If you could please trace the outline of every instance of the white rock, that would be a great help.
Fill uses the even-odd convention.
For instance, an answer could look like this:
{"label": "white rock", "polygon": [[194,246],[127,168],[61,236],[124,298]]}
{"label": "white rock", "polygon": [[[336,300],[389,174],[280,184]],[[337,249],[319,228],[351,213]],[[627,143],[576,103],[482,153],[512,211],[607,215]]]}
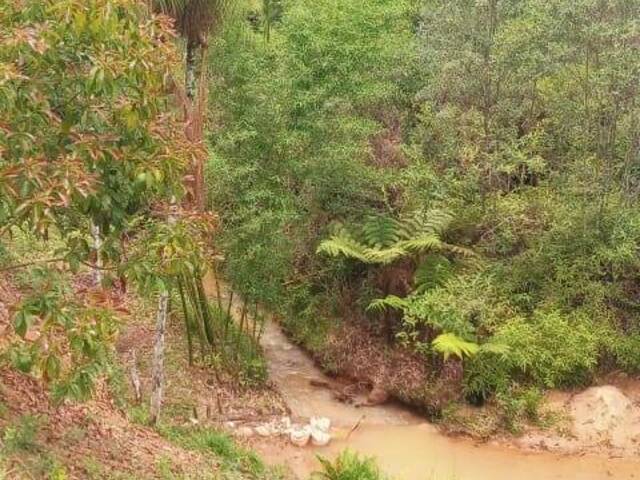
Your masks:
{"label": "white rock", "polygon": [[608,386],[591,387],[573,398],[570,404],[570,413],[573,418],[573,433],[579,440],[593,445],[603,442],[619,448],[631,443],[630,436],[638,433],[637,425],[640,418],[639,412],[633,408],[633,402],[616,387]]}
{"label": "white rock", "polygon": [[318,430],[322,432],[328,433],[331,426],[331,422],[329,418],[325,417],[312,417],[310,420],[310,424],[312,428]]}
{"label": "white rock", "polygon": [[331,440],[331,435],[326,432],[316,429],[312,429],[311,434],[311,438],[313,446],[324,446],[328,445]]}
{"label": "white rock", "polygon": [[291,428],[290,435],[290,439],[291,443],[299,447],[303,447],[308,444],[311,436],[311,431],[310,427],[306,426],[302,427],[295,427],[295,426]]}

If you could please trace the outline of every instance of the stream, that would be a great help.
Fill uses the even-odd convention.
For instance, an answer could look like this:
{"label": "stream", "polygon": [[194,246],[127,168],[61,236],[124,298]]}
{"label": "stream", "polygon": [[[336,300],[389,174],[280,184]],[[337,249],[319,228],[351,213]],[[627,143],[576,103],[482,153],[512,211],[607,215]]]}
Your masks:
{"label": "stream", "polygon": [[[627,479],[640,478],[640,460],[583,455],[564,455],[547,452],[529,452],[493,443],[478,443],[466,438],[453,438],[440,433],[437,428],[401,406],[393,403],[372,407],[358,407],[338,401],[328,388],[313,385],[332,382],[303,350],[291,342],[274,322],[268,321],[261,341],[269,367],[270,379],[278,389],[290,408],[293,417],[323,416],[331,419],[333,439],[329,446],[299,448],[283,441],[259,440],[252,446],[271,464],[287,464],[299,478],[304,479],[319,466],[315,455],[334,457],[347,448],[367,456],[375,457],[381,468],[396,480],[550,480],[576,480]],[[358,427],[350,434],[351,427],[359,423]]]}

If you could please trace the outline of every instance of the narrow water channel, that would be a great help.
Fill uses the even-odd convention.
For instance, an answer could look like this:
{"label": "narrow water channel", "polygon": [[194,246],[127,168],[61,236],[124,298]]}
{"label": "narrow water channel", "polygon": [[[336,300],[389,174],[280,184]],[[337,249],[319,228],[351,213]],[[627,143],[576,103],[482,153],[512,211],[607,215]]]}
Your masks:
{"label": "narrow water channel", "polygon": [[[486,443],[479,444],[467,439],[449,437],[440,433],[434,426],[398,405],[392,404],[360,408],[338,401],[328,389],[313,384],[330,381],[302,349],[291,343],[276,324],[268,322],[261,342],[269,365],[270,379],[278,388],[295,417],[325,416],[331,419],[335,437],[329,446],[320,448],[310,447],[302,449],[292,446],[270,444],[258,449],[269,463],[287,463],[300,478],[304,478],[317,467],[316,454],[332,457],[347,448],[376,458],[380,466],[397,480],[569,480],[640,479],[640,460],[591,456],[572,456],[541,452],[525,452],[514,448]],[[351,427],[359,422],[359,427],[346,438]]]}

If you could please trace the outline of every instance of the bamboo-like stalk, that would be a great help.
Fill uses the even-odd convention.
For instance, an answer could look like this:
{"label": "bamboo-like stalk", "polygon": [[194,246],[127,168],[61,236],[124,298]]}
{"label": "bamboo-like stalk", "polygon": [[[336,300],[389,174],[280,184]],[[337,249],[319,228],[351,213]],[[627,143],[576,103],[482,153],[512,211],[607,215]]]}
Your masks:
{"label": "bamboo-like stalk", "polygon": [[205,322],[205,327],[210,337],[210,343],[213,349],[216,344],[214,325],[211,309],[201,278],[196,278],[195,283],[197,296],[196,297],[201,309],[203,317],[203,321]]}
{"label": "bamboo-like stalk", "polygon": [[199,338],[202,361],[204,361],[206,357],[207,348],[209,344],[201,315],[197,303],[194,299],[194,288],[190,278],[185,275],[184,278],[183,276],[186,289],[187,297],[191,302],[194,315],[194,320],[196,325]]}
{"label": "bamboo-like stalk", "polygon": [[164,354],[166,322],[168,316],[169,300],[169,291],[165,290],[160,294],[156,319],[156,338],[154,343],[154,347],[152,369],[152,391],[150,407],[150,423],[153,425],[157,424],[160,414],[162,403],[164,384]]}
{"label": "bamboo-like stalk", "polygon": [[231,312],[234,294],[233,290],[230,290],[229,299],[226,311],[226,315],[224,319],[224,338],[225,342],[226,342],[228,334],[228,330],[230,322],[232,321]]}
{"label": "bamboo-like stalk", "polygon": [[[258,342],[259,343],[263,334],[264,334],[266,323],[266,318],[263,316],[260,327],[260,329],[257,340]],[[273,317],[271,321],[275,321],[273,319]]]}
{"label": "bamboo-like stalk", "polygon": [[254,341],[256,341],[256,333],[258,320],[259,316],[258,307],[258,301],[256,300],[255,302],[253,319],[252,330],[251,336]]}
{"label": "bamboo-like stalk", "polygon": [[240,320],[235,340],[235,344],[234,346],[236,357],[240,352],[240,347],[241,343],[242,335],[244,331],[244,324],[247,311],[247,303],[244,298],[243,301],[241,312]]}
{"label": "bamboo-like stalk", "polygon": [[193,351],[192,330],[192,326],[190,320],[190,314],[187,303],[185,298],[182,279],[180,278],[177,283],[180,298],[183,311],[184,320],[187,339],[188,353],[188,359],[189,365],[193,365]]}
{"label": "bamboo-like stalk", "polygon": [[212,270],[214,278],[216,294],[217,301],[218,307],[221,311],[222,309],[222,302],[220,288],[217,271],[217,268],[214,261],[212,268]]}

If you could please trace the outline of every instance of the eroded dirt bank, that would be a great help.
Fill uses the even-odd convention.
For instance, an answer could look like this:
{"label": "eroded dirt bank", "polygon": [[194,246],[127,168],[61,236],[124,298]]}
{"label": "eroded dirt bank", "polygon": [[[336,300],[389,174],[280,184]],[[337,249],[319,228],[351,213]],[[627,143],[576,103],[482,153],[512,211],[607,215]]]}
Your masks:
{"label": "eroded dirt bank", "polygon": [[[596,437],[585,435],[581,441],[570,423],[564,437],[556,432],[532,432],[519,441],[478,443],[466,438],[453,438],[445,435],[422,418],[395,404],[359,408],[336,399],[330,387],[332,382],[299,347],[293,345],[275,323],[268,323],[261,341],[269,364],[270,378],[286,401],[294,418],[325,416],[332,420],[333,442],[327,447],[296,448],[284,438],[270,438],[254,437],[248,441],[264,456],[265,460],[274,464],[286,463],[299,478],[305,478],[317,467],[316,454],[331,457],[348,448],[376,458],[383,469],[399,480],[455,479],[460,480],[510,480],[516,478],[524,480],[559,479],[574,480],[625,479],[640,478],[640,462],[635,441],[629,440],[628,449],[623,451],[611,450],[606,432]],[[587,431],[590,424],[588,413],[594,411],[603,418],[614,418],[618,439],[627,422],[640,410],[634,400],[623,401],[616,394],[614,400],[599,400],[590,392],[584,405],[575,404],[574,414],[580,413],[576,421],[577,431]],[[606,408],[597,408],[597,402],[622,407],[630,417],[606,414]],[[576,436],[575,450],[563,450],[560,440]],[[536,435],[548,435],[546,447]],[[606,419],[593,423],[599,428],[608,423]],[[558,448],[552,451],[551,445],[557,438]],[[354,399],[356,403],[362,398],[356,394]],[[564,402],[556,406],[567,408]]]}
{"label": "eroded dirt bank", "polygon": [[[326,388],[313,386],[312,382],[331,382],[300,349],[292,345],[275,324],[268,327],[263,343],[270,367],[271,378],[278,387],[295,415],[305,417],[316,415],[327,416],[333,420],[335,439],[329,447],[300,449],[281,441],[276,443],[257,441],[253,444],[269,462],[287,462],[301,479],[316,467],[315,454],[334,456],[344,449],[349,448],[377,458],[383,469],[400,480],[441,479],[455,478],[459,480],[512,480],[516,471],[518,479],[577,479],[590,480],[614,478],[619,479],[639,478],[640,462],[632,457],[614,459],[609,456],[583,455],[584,449],[578,449],[575,455],[544,451],[530,452],[497,443],[477,443],[468,439],[447,437],[421,418],[394,404],[359,408],[337,401]],[[346,438],[352,426],[360,422],[360,426]],[[549,440],[562,437],[550,432]],[[529,444],[530,449],[538,448]]]}

